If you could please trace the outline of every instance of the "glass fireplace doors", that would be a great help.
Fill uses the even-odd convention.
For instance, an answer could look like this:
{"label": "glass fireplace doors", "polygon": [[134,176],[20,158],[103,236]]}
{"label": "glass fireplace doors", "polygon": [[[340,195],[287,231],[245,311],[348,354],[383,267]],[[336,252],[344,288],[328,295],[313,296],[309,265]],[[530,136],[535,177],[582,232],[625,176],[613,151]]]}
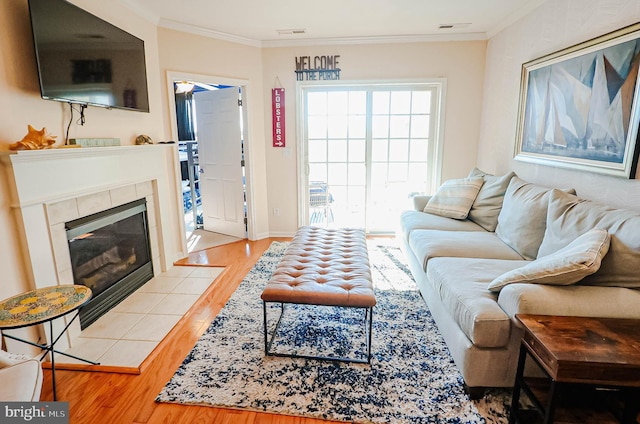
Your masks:
{"label": "glass fireplace doors", "polygon": [[142,199],[66,223],[66,228],[73,274],[75,283],[91,288],[94,297],[80,311],[81,329],[85,328],[123,300],[130,294],[153,277],[153,271],[149,243],[146,200]]}

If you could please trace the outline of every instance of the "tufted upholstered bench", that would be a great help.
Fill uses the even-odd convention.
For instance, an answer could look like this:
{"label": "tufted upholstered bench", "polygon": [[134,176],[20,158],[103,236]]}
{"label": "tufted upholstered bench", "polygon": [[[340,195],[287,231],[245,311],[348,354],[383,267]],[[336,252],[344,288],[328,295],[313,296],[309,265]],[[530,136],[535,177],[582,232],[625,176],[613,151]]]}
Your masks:
{"label": "tufted upholstered bench", "polygon": [[[261,295],[263,301],[265,350],[266,355],[365,363],[370,363],[371,350],[373,310],[376,300],[371,279],[371,274],[364,231],[359,229],[330,229],[306,226],[300,228],[297,232]],[[304,304],[324,306],[331,306],[363,309],[366,339],[366,358],[324,357],[292,354],[272,353],[271,350],[286,304]],[[281,314],[269,341],[267,325],[267,304],[271,302],[281,304]]]}

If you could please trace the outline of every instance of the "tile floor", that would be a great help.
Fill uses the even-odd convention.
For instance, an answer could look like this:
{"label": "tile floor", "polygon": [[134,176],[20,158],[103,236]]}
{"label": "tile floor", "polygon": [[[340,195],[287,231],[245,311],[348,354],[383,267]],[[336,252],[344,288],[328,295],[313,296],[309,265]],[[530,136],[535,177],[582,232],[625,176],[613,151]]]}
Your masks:
{"label": "tile floor", "polygon": [[[72,347],[64,352],[94,361],[106,366],[127,367],[137,368],[219,275],[224,267],[206,267],[176,266],[156,276],[106,314],[80,333],[79,337],[72,341]],[[83,364],[85,363],[62,355],[56,355],[56,364]]]}

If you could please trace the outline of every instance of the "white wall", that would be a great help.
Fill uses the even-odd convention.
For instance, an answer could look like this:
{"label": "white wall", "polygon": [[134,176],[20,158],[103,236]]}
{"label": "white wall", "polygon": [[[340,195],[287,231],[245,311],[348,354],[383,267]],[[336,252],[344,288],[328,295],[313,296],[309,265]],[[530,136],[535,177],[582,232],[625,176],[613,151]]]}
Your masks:
{"label": "white wall", "polygon": [[[21,139],[27,133],[27,123],[38,129],[44,127],[57,137],[58,143],[62,143],[69,120],[69,108],[67,104],[44,100],[40,97],[34,50],[31,32],[27,0],[2,0],[0,4],[0,94],[0,150],[7,150],[9,145]],[[141,19],[117,2],[100,2],[89,0],[72,0],[75,4],[137,36],[145,41],[147,69],[151,113],[146,113],[90,107],[85,111],[86,121],[85,127],[77,125],[74,120],[69,133],[70,137],[116,137],[121,139],[122,144],[133,144],[136,136],[140,134],[149,134],[155,141],[163,138],[163,121],[160,94],[157,47],[157,33],[156,26]],[[3,174],[0,180],[0,265],[3,275],[0,285],[0,298],[5,298],[30,288],[32,284],[25,272],[21,249],[20,238],[15,225],[14,210],[10,206],[9,179]],[[33,175],[34,178],[55,178],[55,175]]]}
{"label": "white wall", "polygon": [[[59,144],[63,141],[69,120],[69,106],[65,103],[43,100],[40,97],[34,50],[29,19],[27,0],[7,0],[0,2],[0,48],[2,52],[0,56],[0,106],[3,112],[0,116],[0,149],[6,150],[9,144],[19,140],[26,134],[27,123],[39,129],[45,127],[56,136]],[[73,3],[131,33],[145,41],[146,58],[150,108],[150,113],[137,112],[90,107],[85,112],[86,122],[85,126],[76,125],[77,113],[70,130],[69,137],[119,137],[122,144],[134,144],[135,137],[140,134],[147,134],[157,141],[162,140],[162,110],[159,84],[157,34],[155,25],[143,20],[116,2],[98,2],[94,0],[74,0]]]}
{"label": "white wall", "polygon": [[531,13],[491,38],[488,46],[482,122],[478,159],[478,164],[481,169],[500,174],[513,170],[523,179],[548,186],[574,187],[580,196],[617,206],[640,210],[640,185],[638,180],[628,180],[591,173],[525,163],[513,160],[515,144],[521,68],[522,64],[531,60],[640,21],[640,2],[624,0],[549,0]]}
{"label": "white wall", "polygon": [[[486,46],[485,41],[388,44],[348,46],[344,45],[316,47],[258,48],[214,39],[159,27],[158,36],[161,76],[166,79],[166,72],[217,76],[223,78],[247,80],[249,85],[249,162],[252,169],[255,221],[259,237],[292,235],[297,227],[297,141],[295,89],[295,57],[303,55],[340,55],[341,80],[369,80],[412,79],[442,77],[447,78],[446,108],[445,115],[443,180],[466,175],[476,162],[484,73]],[[271,143],[271,92],[277,78],[286,90],[286,123],[287,149],[272,148]],[[162,94],[166,117],[170,116],[168,93],[165,89]],[[168,117],[165,121],[165,138],[171,138],[171,123]],[[277,207],[281,214],[275,217],[271,212]]]}
{"label": "white wall", "polygon": [[[58,144],[62,143],[69,120],[69,108],[67,104],[44,100],[40,97],[38,79],[29,16],[27,0],[1,0],[0,5],[0,112],[0,150],[7,150],[10,144],[20,140],[26,134],[28,123],[38,129],[46,127],[49,132],[57,136]],[[85,127],[72,122],[69,137],[119,137],[123,145],[133,144],[136,136],[140,134],[148,134],[155,140],[161,140],[163,135],[163,121],[160,95],[157,47],[157,33],[155,25],[141,19],[117,2],[100,2],[93,0],[72,0],[71,2],[139,37],[145,41],[150,113],[146,113],[90,107],[85,111],[86,121]],[[34,287],[33,282],[25,267],[19,230],[15,218],[16,210],[11,207],[10,178],[4,175],[4,168],[0,177],[0,268],[2,272],[0,283],[0,300]],[[33,174],[34,179],[56,179],[55,175]]]}
{"label": "white wall", "polygon": [[[486,47],[485,41],[347,45],[276,48],[264,48],[263,53],[264,81],[264,127],[268,184],[269,233],[276,236],[292,235],[297,227],[297,147],[295,57],[302,56],[340,55],[341,81],[368,81],[411,80],[443,77],[447,79],[442,180],[465,176],[476,164],[481,109]],[[286,135],[287,149],[272,147],[271,89],[276,87],[276,77],[285,91]],[[275,217],[271,211],[277,207],[281,214]]]}

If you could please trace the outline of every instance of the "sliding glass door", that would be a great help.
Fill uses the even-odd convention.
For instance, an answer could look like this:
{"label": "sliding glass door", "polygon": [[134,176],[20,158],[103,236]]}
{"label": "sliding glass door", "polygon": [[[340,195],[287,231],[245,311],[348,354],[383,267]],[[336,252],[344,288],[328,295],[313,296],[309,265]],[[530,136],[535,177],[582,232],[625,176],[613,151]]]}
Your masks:
{"label": "sliding glass door", "polygon": [[307,98],[308,112],[307,116],[308,176],[307,186],[309,190],[309,221],[312,225],[364,227],[366,207],[366,179],[367,91],[329,90],[309,92]]}
{"label": "sliding glass door", "polygon": [[300,150],[301,169],[305,171],[300,177],[301,196],[300,223],[332,227],[363,227],[370,233],[389,233],[395,230],[401,210],[408,207],[411,194],[428,190],[433,183],[438,156],[438,132],[443,81],[418,84],[301,86],[303,145]]}

